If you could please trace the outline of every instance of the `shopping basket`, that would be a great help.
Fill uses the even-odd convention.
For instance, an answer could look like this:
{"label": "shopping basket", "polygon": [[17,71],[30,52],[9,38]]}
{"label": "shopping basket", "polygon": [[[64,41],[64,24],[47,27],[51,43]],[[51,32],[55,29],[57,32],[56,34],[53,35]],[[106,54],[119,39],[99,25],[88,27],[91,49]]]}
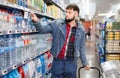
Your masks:
{"label": "shopping basket", "polygon": [[[90,67],[90,69],[94,69],[98,71],[99,75],[99,78],[100,78],[101,74],[100,69],[96,67]],[[78,72],[78,78],[80,78],[80,71],[83,67],[84,68],[84,66],[82,67],[79,67]]]}

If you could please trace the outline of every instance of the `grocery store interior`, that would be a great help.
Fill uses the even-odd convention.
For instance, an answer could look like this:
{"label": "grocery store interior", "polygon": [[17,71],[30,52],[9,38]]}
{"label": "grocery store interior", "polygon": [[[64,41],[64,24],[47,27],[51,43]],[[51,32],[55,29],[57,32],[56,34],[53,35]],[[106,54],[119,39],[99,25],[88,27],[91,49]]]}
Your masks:
{"label": "grocery store interior", "polygon": [[120,78],[120,0],[0,0],[0,78],[51,78],[51,70],[53,59],[53,57],[50,52],[51,47],[52,43],[52,37],[49,33],[47,34],[39,34],[39,33],[33,23],[30,16],[30,12],[35,13],[38,18],[42,21],[42,24],[46,25],[46,24],[58,19],[64,19],[65,17],[65,9],[67,5],[71,4],[75,4],[79,6],[80,10],[79,19],[78,19],[80,24],[84,26],[84,28],[86,32],[86,44],[85,42],[86,49],[85,47],[86,56],[88,63],[91,68],[89,71],[79,67],[83,67],[80,59],[76,62],[78,62],[78,67],[77,72],[76,74],[77,78]]}

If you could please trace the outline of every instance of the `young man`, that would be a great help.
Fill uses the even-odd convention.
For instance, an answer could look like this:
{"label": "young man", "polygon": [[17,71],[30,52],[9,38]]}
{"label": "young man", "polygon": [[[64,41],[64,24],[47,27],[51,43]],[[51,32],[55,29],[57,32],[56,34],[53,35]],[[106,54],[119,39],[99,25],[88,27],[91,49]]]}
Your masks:
{"label": "young man", "polygon": [[35,26],[37,30],[41,33],[51,33],[51,34],[53,37],[52,45],[51,50],[51,54],[52,54],[54,58],[52,68],[51,70],[52,74],[52,78],[76,78],[76,74],[75,74],[77,70],[77,60],[79,56],[82,62],[82,63],[86,70],[89,70],[90,68],[87,62],[85,54],[85,31],[83,27],[78,21],[76,21],[77,16],[78,18],[79,13],[79,9],[77,5],[71,4],[66,7],[66,15],[65,20],[55,20],[50,23],[46,26],[43,26],[39,21],[35,14],[31,13],[31,18],[34,23]]}

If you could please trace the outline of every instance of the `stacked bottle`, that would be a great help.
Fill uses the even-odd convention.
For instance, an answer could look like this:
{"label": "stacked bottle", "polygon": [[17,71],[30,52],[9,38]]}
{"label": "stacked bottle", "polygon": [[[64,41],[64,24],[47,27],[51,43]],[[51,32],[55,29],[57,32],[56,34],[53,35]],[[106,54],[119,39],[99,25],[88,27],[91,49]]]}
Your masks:
{"label": "stacked bottle", "polygon": [[29,14],[28,12],[26,16],[28,17],[25,17],[23,13],[21,11],[17,10],[13,9],[15,10],[7,9],[1,9],[0,7],[0,27],[1,27],[0,31],[4,32],[2,33],[7,33],[7,31],[14,32],[16,31],[14,30],[20,30],[18,31],[27,30],[35,30],[35,27],[33,25],[29,16]]}
{"label": "stacked bottle", "polygon": [[18,34],[14,35],[11,34],[9,35],[0,36],[0,62],[1,60],[0,67],[0,71],[4,70],[5,69],[9,68],[20,63],[21,62],[22,62],[27,59],[31,59],[29,58],[34,57],[37,55],[38,55],[42,54],[48,50],[50,50],[51,46],[50,48],[51,42],[47,41],[48,38],[52,38],[51,37],[42,34],[26,35],[22,35]]}
{"label": "stacked bottle", "polygon": [[15,70],[14,70],[6,75],[5,75],[1,78],[38,78],[43,77],[41,76],[48,78],[46,77],[50,78],[51,74],[47,71],[49,71],[51,67],[50,64],[51,64],[53,59],[52,55],[48,52],[46,52],[46,53],[36,58],[32,61],[31,61],[24,65],[19,67]]}

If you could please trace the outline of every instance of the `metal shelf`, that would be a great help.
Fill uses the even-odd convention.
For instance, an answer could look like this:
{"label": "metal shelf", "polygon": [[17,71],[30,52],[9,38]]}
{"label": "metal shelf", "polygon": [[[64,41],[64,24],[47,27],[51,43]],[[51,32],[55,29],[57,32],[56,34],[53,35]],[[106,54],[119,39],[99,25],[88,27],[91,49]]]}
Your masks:
{"label": "metal shelf", "polygon": [[60,8],[64,13],[65,11],[62,7],[62,6],[52,0],[43,0],[47,3],[50,3],[55,5]]}
{"label": "metal shelf", "polygon": [[120,52],[116,51],[111,51],[113,52],[106,52],[106,54],[120,54]]}
{"label": "metal shelf", "polygon": [[15,34],[24,34],[29,33],[29,34],[33,33],[37,33],[39,31],[33,30],[17,30],[13,31],[0,31],[0,35],[4,35]]}
{"label": "metal shelf", "polygon": [[105,30],[108,32],[113,32],[120,31],[120,30]]}

